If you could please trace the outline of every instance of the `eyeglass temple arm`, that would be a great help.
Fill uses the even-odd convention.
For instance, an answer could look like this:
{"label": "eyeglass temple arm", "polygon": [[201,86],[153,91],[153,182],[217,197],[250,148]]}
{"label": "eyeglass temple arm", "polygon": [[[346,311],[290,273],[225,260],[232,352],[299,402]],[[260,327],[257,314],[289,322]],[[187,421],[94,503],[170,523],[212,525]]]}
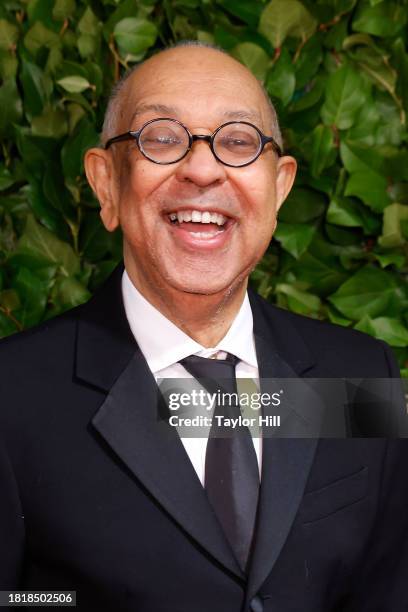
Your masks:
{"label": "eyeglass temple arm", "polygon": [[105,151],[106,150],[113,144],[117,142],[120,142],[133,139],[138,134],[135,132],[127,132],[112,138],[107,141],[104,147]]}
{"label": "eyeglass temple arm", "polygon": [[278,144],[273,137],[269,137],[265,136],[262,135],[262,142],[264,146],[266,144],[270,142],[274,150],[279,157],[283,156],[283,152],[281,148]]}

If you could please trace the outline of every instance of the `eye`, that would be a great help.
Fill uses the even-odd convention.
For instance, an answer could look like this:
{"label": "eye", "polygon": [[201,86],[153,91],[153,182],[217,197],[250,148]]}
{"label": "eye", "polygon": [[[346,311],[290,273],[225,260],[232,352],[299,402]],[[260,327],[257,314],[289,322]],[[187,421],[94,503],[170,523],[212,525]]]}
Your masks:
{"label": "eye", "polygon": [[183,140],[180,135],[170,130],[161,128],[157,129],[155,128],[147,131],[147,133],[143,133],[141,140],[144,146],[155,147],[162,147],[177,146],[183,143]]}
{"label": "eye", "polygon": [[245,147],[253,145],[253,143],[248,137],[244,136],[232,135],[224,136],[219,140],[221,146],[232,147]]}
{"label": "eye", "polygon": [[221,148],[233,152],[249,152],[256,151],[259,146],[259,139],[257,133],[244,130],[235,130],[227,131],[221,130],[216,139],[216,144],[217,148]]}

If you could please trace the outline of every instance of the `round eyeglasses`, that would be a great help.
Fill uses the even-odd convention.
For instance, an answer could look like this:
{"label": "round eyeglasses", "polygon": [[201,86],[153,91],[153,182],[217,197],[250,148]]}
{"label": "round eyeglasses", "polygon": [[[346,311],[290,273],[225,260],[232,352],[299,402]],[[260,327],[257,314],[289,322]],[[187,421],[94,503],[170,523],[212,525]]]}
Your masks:
{"label": "round eyeglasses", "polygon": [[195,141],[204,141],[208,143],[216,159],[224,165],[232,167],[242,167],[253,163],[261,154],[266,144],[270,143],[277,156],[282,156],[282,150],[273,137],[266,136],[253,124],[243,121],[231,121],[220,126],[210,135],[194,135],[178,120],[170,118],[157,118],[147,122],[137,131],[129,131],[108,140],[105,145],[105,149],[109,148],[112,144],[128,140],[135,140],[140,151],[148,160],[158,164],[170,164],[178,162],[187,155]]}

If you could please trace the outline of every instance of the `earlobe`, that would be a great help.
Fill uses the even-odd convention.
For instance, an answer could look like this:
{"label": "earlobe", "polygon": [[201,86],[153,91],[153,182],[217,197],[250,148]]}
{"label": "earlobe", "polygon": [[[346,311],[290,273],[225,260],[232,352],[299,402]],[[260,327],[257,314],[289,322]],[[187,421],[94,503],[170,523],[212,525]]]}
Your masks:
{"label": "earlobe", "polygon": [[87,151],[84,159],[84,163],[87,179],[92,189],[100,204],[101,208],[100,215],[105,227],[108,231],[113,231],[119,226],[119,218],[117,204],[117,199],[115,196],[115,188],[113,180],[113,168],[109,153],[100,148],[92,148]]}
{"label": "earlobe", "polygon": [[277,166],[276,187],[276,208],[278,211],[292,188],[296,175],[297,165],[295,158],[288,156],[284,156],[279,159]]}

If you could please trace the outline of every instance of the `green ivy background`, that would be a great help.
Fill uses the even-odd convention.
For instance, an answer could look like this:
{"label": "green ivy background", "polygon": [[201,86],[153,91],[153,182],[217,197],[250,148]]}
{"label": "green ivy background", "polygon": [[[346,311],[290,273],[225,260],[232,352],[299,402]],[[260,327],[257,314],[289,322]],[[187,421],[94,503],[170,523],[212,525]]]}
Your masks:
{"label": "green ivy background", "polygon": [[408,291],[407,286],[408,186],[407,114],[408,104],[407,4],[405,0],[162,0],[3,0],[0,9],[0,337],[30,327],[86,300],[111,271],[121,256],[121,236],[105,232],[99,219],[98,206],[84,178],[82,159],[84,151],[97,143],[107,97],[112,84],[128,68],[163,47],[185,38],[214,42],[249,67],[264,83],[279,112],[287,150],[299,160],[298,183],[280,213],[278,228],[269,250],[251,278],[261,295],[287,309],[361,330],[386,341],[394,348],[404,375],[408,377]]}

